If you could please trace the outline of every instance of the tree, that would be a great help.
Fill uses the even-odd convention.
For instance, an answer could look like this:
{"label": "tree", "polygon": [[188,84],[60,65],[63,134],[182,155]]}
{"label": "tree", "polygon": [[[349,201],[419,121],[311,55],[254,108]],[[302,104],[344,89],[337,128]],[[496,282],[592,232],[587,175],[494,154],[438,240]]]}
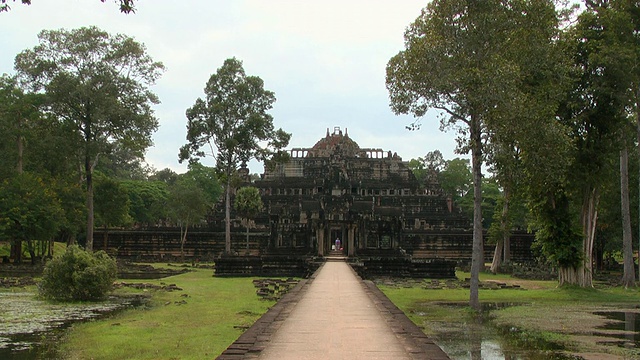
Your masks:
{"label": "tree", "polygon": [[184,258],[184,246],[187,240],[188,228],[198,221],[202,220],[211,206],[207,203],[205,194],[203,190],[193,178],[188,176],[181,176],[170,188],[168,201],[169,213],[170,218],[177,222],[180,226],[181,238],[181,244],[180,249],[182,261]]}
{"label": "tree", "polygon": [[116,143],[122,147],[141,153],[151,144],[151,134],[159,126],[150,106],[159,102],[156,96],[147,88],[157,80],[164,68],[161,63],[154,62],[146,52],[145,47],[128,36],[120,34],[113,36],[95,27],[68,30],[43,31],[38,35],[40,44],[32,49],[24,51],[17,55],[15,64],[19,77],[35,89],[44,91],[48,97],[52,112],[73,131],[78,141],[77,147],[81,149],[87,196],[87,250],[91,251],[93,247],[94,214],[93,207],[93,171],[101,154],[110,152]]}
{"label": "tree", "polygon": [[167,200],[169,192],[169,184],[156,180],[128,180],[121,183],[128,195],[130,204],[129,210],[129,214],[133,221],[137,225],[154,226],[167,219],[168,214],[167,207]]}
{"label": "tree", "polygon": [[444,159],[442,154],[439,150],[435,150],[426,154],[424,157],[420,157],[417,159],[411,159],[408,164],[408,166],[412,171],[417,180],[424,185],[429,185],[432,183],[439,183],[438,177],[445,167],[447,162]]}
{"label": "tree", "polygon": [[264,206],[258,189],[254,187],[248,186],[239,189],[236,193],[234,204],[234,208],[238,215],[242,217],[244,221],[246,230],[246,247],[248,252],[249,246],[249,229],[251,220],[261,212]]}
{"label": "tree", "polygon": [[112,227],[123,226],[131,223],[132,220],[129,214],[130,201],[125,187],[118,181],[100,174],[99,176],[96,176],[95,191],[95,216],[97,225],[105,228]]}
{"label": "tree", "polygon": [[[134,12],[135,14],[134,0],[120,0],[115,2],[120,2],[120,11],[123,13],[130,13]],[[0,0],[0,13],[5,11],[9,11],[10,9],[9,5],[7,4],[8,0]],[[22,4],[30,5],[32,0],[21,0]],[[106,0],[100,0],[102,3],[106,2]],[[14,3],[17,0],[13,0]]]}
{"label": "tree", "polygon": [[[0,238],[12,242],[27,242],[31,255],[32,262],[36,261],[35,247],[31,242],[46,242],[54,236],[63,222],[63,212],[58,198],[48,185],[40,178],[30,173],[22,173],[2,182],[0,188],[0,234]],[[16,262],[21,262],[21,250],[17,253],[12,254]]]}
{"label": "tree", "polygon": [[254,159],[265,161],[276,158],[284,152],[280,150],[287,146],[290,138],[289,134],[280,129],[274,129],[272,116],[267,112],[275,101],[274,93],[264,89],[263,81],[258,76],[247,76],[239,60],[232,58],[226,60],[216,73],[211,76],[204,89],[206,99],[198,98],[193,106],[186,111],[187,121],[187,144],[180,149],[179,158],[181,162],[188,159],[193,162],[202,157],[207,156],[215,157],[217,169],[221,175],[225,194],[225,253],[229,254],[231,250],[230,225],[231,191],[233,177],[239,164]]}
{"label": "tree", "polygon": [[454,159],[445,161],[444,167],[438,176],[440,184],[447,195],[451,196],[453,200],[457,202],[465,196],[472,187],[473,183],[472,174],[472,170],[469,163],[469,159],[456,158]]}
{"label": "tree", "polygon": [[15,157],[5,155],[4,157],[15,161],[14,165],[7,168],[14,169],[18,173],[24,172],[24,149],[25,137],[29,132],[29,128],[34,127],[36,122],[41,116],[41,108],[44,100],[42,95],[30,93],[26,93],[20,88],[14,76],[10,77],[5,74],[0,77],[0,128],[6,136],[13,137],[13,141],[8,140],[7,144],[15,145],[14,151],[7,149],[6,154],[11,154],[15,152]]}
{"label": "tree", "polygon": [[[540,28],[539,24],[532,28],[531,23],[550,24],[545,17],[555,14],[555,5],[550,1],[500,0],[475,1],[451,0],[437,0],[430,3],[414,23],[409,26],[405,34],[405,49],[391,59],[387,66],[387,86],[390,96],[392,110],[396,113],[411,113],[419,119],[430,109],[435,109],[444,114],[442,127],[456,127],[460,132],[459,143],[463,152],[471,152],[474,198],[473,245],[471,272],[470,305],[475,309],[479,309],[478,289],[480,268],[484,262],[482,233],[481,198],[483,151],[483,133],[495,126],[491,123],[500,116],[513,110],[514,94],[518,94],[518,85],[522,77],[519,71],[517,53],[524,48],[517,35]],[[420,127],[416,122],[411,128]]]}
{"label": "tree", "polygon": [[169,168],[168,168],[163,169],[158,171],[154,171],[149,177],[149,180],[154,181],[159,181],[168,185],[172,185],[176,182],[178,178],[178,174],[174,171]]}
{"label": "tree", "polygon": [[[577,217],[570,220],[578,222],[581,229],[581,246],[576,250],[580,257],[559,267],[560,284],[572,284],[591,288],[593,279],[593,250],[597,225],[600,196],[606,176],[606,164],[613,154],[618,154],[624,145],[620,141],[620,132],[628,122],[627,109],[631,85],[627,70],[634,61],[625,44],[625,40],[632,32],[628,22],[620,18],[607,2],[590,2],[585,10],[579,15],[577,24],[567,32],[567,51],[572,55],[575,76],[572,89],[568,93],[558,112],[558,119],[569,131],[575,145],[575,152],[570,165],[567,169],[567,196],[580,206]],[[558,250],[554,244],[551,250]],[[566,253],[569,249],[565,249],[561,252]]]}
{"label": "tree", "polygon": [[182,175],[184,177],[188,177],[203,191],[204,199],[209,209],[212,210],[214,206],[219,200],[222,193],[222,189],[216,173],[216,168],[205,166],[197,162],[193,162],[188,165],[188,172]]}

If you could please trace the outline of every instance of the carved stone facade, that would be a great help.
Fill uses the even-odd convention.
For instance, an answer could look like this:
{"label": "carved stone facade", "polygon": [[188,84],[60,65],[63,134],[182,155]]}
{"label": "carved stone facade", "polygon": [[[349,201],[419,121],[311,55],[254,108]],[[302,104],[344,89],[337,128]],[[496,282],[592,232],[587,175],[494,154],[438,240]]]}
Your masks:
{"label": "carved stone facade", "polygon": [[[179,229],[109,230],[108,235],[96,229],[97,239],[103,234],[104,241],[95,241],[93,248],[105,250],[121,258],[159,260],[183,257],[193,260],[216,260],[216,275],[304,276],[313,272],[319,260],[330,254],[336,239],[341,239],[342,254],[348,256],[352,265],[362,277],[391,276],[432,278],[454,277],[456,263],[469,263],[471,258],[472,226],[470,218],[461,214],[437,183],[420,184],[402,159],[397,154],[379,149],[363,149],[346,132],[336,127],[312,147],[291,149],[288,161],[264,172],[260,179],[251,184],[260,190],[266,210],[253,220],[249,233],[235,214],[231,214],[231,254],[223,255],[225,245],[224,204],[218,205],[206,224],[189,230],[189,239],[182,250]],[[533,234],[517,233],[511,237],[511,262],[530,262]],[[493,246],[485,246],[485,261],[491,261]],[[239,173],[249,180],[249,170],[244,166]]]}
{"label": "carved stone facade", "polygon": [[267,170],[253,185],[260,189],[268,216],[270,232],[269,242],[261,247],[267,252],[284,252],[287,248],[292,253],[324,256],[330,252],[336,240],[340,238],[344,255],[355,256],[378,254],[403,254],[408,251],[410,255],[428,258],[438,257],[438,249],[429,248],[424,236],[437,234],[466,233],[471,230],[470,220],[459,212],[437,184],[426,186],[418,182],[412,172],[397,154],[380,149],[362,148],[337,126],[311,148],[295,148],[290,150],[290,160]]}

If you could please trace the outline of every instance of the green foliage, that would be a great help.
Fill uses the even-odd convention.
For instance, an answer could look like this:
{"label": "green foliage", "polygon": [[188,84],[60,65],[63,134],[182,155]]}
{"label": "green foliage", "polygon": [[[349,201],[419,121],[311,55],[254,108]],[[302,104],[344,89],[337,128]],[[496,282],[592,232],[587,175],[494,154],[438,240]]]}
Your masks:
{"label": "green foliage", "polygon": [[[187,110],[187,137],[188,143],[180,149],[180,160],[195,159],[206,156],[203,148],[215,148],[216,164],[222,173],[229,176],[239,163],[248,161],[253,158],[264,161],[277,150],[285,147],[288,143],[290,135],[280,130],[274,130],[273,118],[268,112],[275,101],[274,93],[264,89],[262,79],[256,76],[246,76],[241,61],[233,58],[226,60],[221,68],[211,76],[205,87],[206,100],[198,98],[192,107]],[[267,147],[260,144],[266,143]]]}
{"label": "green foliage", "polygon": [[73,30],[44,30],[38,34],[39,44],[32,49],[23,51],[16,56],[15,66],[19,79],[35,90],[45,92],[48,100],[50,113],[62,122],[61,126],[69,130],[69,137],[75,141],[75,148],[81,149],[78,159],[83,169],[87,187],[87,250],[93,250],[93,171],[100,156],[119,150],[124,150],[140,158],[152,141],[150,136],[157,129],[158,121],[155,117],[151,105],[159,102],[157,96],[148,89],[159,77],[165,67],[161,63],[153,61],[142,44],[127,36],[120,34],[113,36],[95,27],[84,27]]}
{"label": "green foliage", "polygon": [[582,232],[575,220],[577,215],[571,211],[569,200],[566,195],[559,193],[552,199],[545,199],[532,204],[533,212],[536,216],[533,223],[536,228],[536,241],[542,252],[551,263],[564,268],[578,267],[583,257],[582,249]]}
{"label": "green foliage", "polygon": [[254,187],[248,186],[247,187],[243,187],[237,190],[235,197],[234,204],[234,208],[238,214],[242,217],[247,219],[251,219],[255,217],[263,208],[263,203],[258,189]]}
{"label": "green foliage", "polygon": [[181,176],[174,185],[169,188],[168,206],[170,218],[181,226],[187,228],[191,225],[203,219],[211,205],[208,201],[203,189],[199,187],[197,182],[193,178],[186,176]]}
{"label": "green foliage", "polygon": [[411,159],[407,165],[410,170],[411,168],[411,170],[418,181],[422,184],[424,184],[424,183],[427,178],[427,171],[426,169],[422,158],[417,158],[419,159]]}
{"label": "green foliage", "polygon": [[39,127],[39,123],[42,117],[41,109],[45,98],[40,94],[28,93],[23,90],[19,85],[16,79],[5,74],[0,77],[0,150],[3,155],[0,160],[0,179],[8,177],[16,173],[22,172],[24,168],[25,147],[25,143],[36,139],[35,130]]}
{"label": "green foliage", "polygon": [[444,192],[451,196],[454,201],[458,201],[467,194],[472,187],[472,174],[469,159],[456,158],[451,160],[446,161],[443,170],[437,175]]}
{"label": "green foliage", "polygon": [[216,169],[211,167],[205,166],[197,162],[191,162],[188,167],[188,172],[182,175],[182,177],[187,178],[193,181],[194,185],[201,189],[204,196],[204,200],[209,208],[212,208],[218,201],[223,191],[217,176]]}
{"label": "green foliage", "polygon": [[165,182],[161,181],[141,180],[128,180],[122,182],[121,185],[125,190],[129,198],[129,214],[134,223],[145,225],[155,225],[166,219],[168,215],[167,202],[169,194],[169,185]]}
{"label": "green foliage", "polygon": [[74,244],[66,249],[64,254],[56,257],[46,264],[41,281],[38,285],[39,294],[48,299],[62,301],[70,301],[77,300],[82,301],[103,299],[112,289],[117,275],[117,268],[116,261],[108,256],[105,252],[101,251],[90,253],[83,250]]}
{"label": "green foliage", "polygon": [[178,174],[174,171],[169,168],[168,168],[163,169],[158,171],[154,171],[149,177],[149,180],[162,182],[168,185],[173,185],[177,179],[178,178]]}
{"label": "green foliage", "polygon": [[129,215],[129,208],[130,204],[129,197],[124,187],[116,180],[101,175],[96,177],[94,193],[95,213],[96,225],[103,227],[123,226],[131,223],[132,219]]}
{"label": "green foliage", "polygon": [[194,162],[207,155],[205,151],[212,150],[208,155],[215,157],[217,168],[224,184],[225,194],[225,252],[229,254],[231,245],[230,232],[230,197],[233,177],[239,164],[254,159],[268,162],[274,159],[286,158],[286,153],[281,150],[288,145],[291,135],[280,129],[274,129],[273,117],[268,113],[276,99],[274,93],[264,89],[263,80],[256,76],[247,76],[239,60],[232,58],[226,60],[216,73],[212,74],[204,89],[206,99],[198,98],[193,106],[187,110],[187,144],[182,147],[179,152],[180,161],[188,160]]}
{"label": "green foliage", "polygon": [[0,184],[0,233],[0,240],[18,241],[37,240],[49,240],[54,236],[64,221],[60,201],[52,189],[41,178],[29,173],[23,173],[6,180]]}

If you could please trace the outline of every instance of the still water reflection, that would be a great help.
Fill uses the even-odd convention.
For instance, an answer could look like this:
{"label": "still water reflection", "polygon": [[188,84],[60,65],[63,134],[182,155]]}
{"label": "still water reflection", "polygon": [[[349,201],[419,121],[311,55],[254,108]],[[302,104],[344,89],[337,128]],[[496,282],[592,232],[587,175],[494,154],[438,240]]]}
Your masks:
{"label": "still water reflection", "polygon": [[104,316],[120,309],[141,304],[143,299],[138,297],[122,298],[114,297],[102,302],[63,304],[56,304],[37,299],[33,293],[0,293],[0,359],[25,360],[55,358],[55,342],[65,328],[74,322],[81,321]]}
{"label": "still water reflection", "polygon": [[[520,304],[506,303],[489,303],[483,305],[481,316],[458,323],[446,322],[430,322],[429,327],[436,333],[433,337],[436,343],[454,360],[570,360],[582,358],[563,353],[560,345],[536,338],[515,328],[500,328],[493,325],[490,320],[490,311]],[[438,305],[446,307],[463,307],[467,304],[450,303]],[[416,311],[416,315],[425,315]]]}
{"label": "still water reflection", "polygon": [[600,311],[593,314],[601,316],[610,321],[605,325],[597,328],[594,334],[600,336],[612,338],[611,341],[602,342],[629,348],[640,348],[640,313],[629,311]]}

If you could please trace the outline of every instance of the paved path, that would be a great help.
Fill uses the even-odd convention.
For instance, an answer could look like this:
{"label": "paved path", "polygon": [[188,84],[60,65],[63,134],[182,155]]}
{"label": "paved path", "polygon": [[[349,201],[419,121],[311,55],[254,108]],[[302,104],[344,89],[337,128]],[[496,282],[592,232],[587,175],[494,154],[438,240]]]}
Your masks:
{"label": "paved path", "polygon": [[366,293],[359,280],[348,265],[342,261],[330,261],[325,264],[310,287],[308,291],[272,338],[270,343],[259,358],[267,360],[330,359],[376,360],[381,359],[412,359],[391,330],[374,304]]}
{"label": "paved path", "polygon": [[300,360],[326,359],[372,360],[385,359],[448,359],[445,353],[429,339],[370,282],[363,282],[345,261],[327,261],[313,277],[282,299],[250,329],[222,354],[218,359]]}

